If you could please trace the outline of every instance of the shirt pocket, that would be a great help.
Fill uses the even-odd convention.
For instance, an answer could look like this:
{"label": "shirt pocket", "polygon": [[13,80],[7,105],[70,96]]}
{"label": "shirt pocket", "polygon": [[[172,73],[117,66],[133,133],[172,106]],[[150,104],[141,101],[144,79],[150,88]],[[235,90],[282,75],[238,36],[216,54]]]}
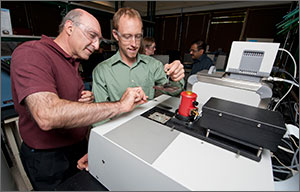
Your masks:
{"label": "shirt pocket", "polygon": [[141,86],[146,95],[150,98],[152,98],[154,94],[154,90],[153,86],[155,85],[154,80],[154,79],[148,76],[149,77],[145,77],[139,86]]}

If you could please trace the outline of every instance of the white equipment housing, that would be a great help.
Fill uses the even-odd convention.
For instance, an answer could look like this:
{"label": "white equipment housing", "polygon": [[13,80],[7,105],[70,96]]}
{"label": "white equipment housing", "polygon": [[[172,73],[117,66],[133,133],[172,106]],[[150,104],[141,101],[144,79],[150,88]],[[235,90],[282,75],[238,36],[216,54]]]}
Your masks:
{"label": "white equipment housing", "polygon": [[[189,135],[148,119],[140,115],[156,106],[159,106],[174,113],[179,106],[179,98],[162,95],[157,98],[136,108],[134,111],[120,116],[91,130],[89,141],[89,169],[91,174],[108,189],[114,191],[156,191],[183,191],[187,190],[204,191],[212,190],[217,191],[242,191],[246,190],[273,191],[274,187],[270,150],[264,149],[259,162],[250,159]],[[272,68],[279,45],[278,43],[233,42],[226,70],[230,75],[221,76],[217,73],[209,75],[201,73],[190,77],[188,87],[198,95],[199,110],[210,97],[214,97],[258,107],[265,107],[268,99],[272,97],[272,91],[269,85],[261,82],[261,78],[269,76]]]}
{"label": "white equipment housing", "polygon": [[89,167],[90,173],[106,187],[110,190],[115,191],[153,191],[157,190],[162,191],[211,190],[217,191],[218,190],[226,191],[239,190],[274,190],[270,151],[263,150],[261,161],[257,162],[196,138],[140,116],[141,114],[158,105],[173,112],[179,107],[179,98],[162,95],[157,98],[139,107],[132,112],[125,114],[91,130],[89,142]]}
{"label": "white equipment housing", "polygon": [[189,77],[187,87],[198,95],[197,100],[198,101],[200,110],[205,103],[212,97],[214,97],[240,103],[262,108],[266,108],[269,101],[272,96],[272,88],[269,84],[262,82],[262,77],[268,77],[271,72],[276,56],[279,47],[279,43],[244,42],[240,41],[233,41],[225,73],[216,72],[215,74],[208,74],[205,72],[199,72],[195,75]]}

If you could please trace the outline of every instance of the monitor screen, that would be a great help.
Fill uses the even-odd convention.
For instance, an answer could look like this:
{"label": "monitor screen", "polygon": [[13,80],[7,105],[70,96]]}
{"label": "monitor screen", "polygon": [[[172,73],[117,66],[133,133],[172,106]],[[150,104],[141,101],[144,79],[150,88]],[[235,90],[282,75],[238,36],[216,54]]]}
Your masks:
{"label": "monitor screen", "polygon": [[164,64],[170,63],[169,62],[169,55],[153,55],[154,58],[160,61]]}

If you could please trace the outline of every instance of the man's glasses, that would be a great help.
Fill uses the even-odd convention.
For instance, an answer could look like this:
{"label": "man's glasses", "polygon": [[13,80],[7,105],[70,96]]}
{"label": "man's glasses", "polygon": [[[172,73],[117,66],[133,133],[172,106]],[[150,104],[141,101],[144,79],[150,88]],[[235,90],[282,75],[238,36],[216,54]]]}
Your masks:
{"label": "man's glasses", "polygon": [[193,49],[189,49],[189,52],[196,53],[194,52],[198,52],[198,50]]}
{"label": "man's glasses", "polygon": [[138,34],[134,35],[130,34],[121,34],[119,31],[115,30],[115,31],[118,35],[120,37],[125,41],[128,42],[132,40],[134,40],[140,42],[142,40],[143,36],[143,34]]}
{"label": "man's glasses", "polygon": [[102,37],[101,37],[95,32],[90,29],[85,25],[81,23],[77,22],[74,22],[76,26],[80,27],[79,28],[82,32],[86,38],[93,42],[93,43],[98,41],[99,42],[101,41]]}

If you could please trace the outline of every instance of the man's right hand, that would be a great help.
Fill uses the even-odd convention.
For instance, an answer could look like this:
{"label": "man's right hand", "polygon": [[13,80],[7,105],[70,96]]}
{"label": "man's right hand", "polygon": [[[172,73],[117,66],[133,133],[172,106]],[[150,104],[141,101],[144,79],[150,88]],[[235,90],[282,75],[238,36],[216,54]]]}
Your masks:
{"label": "man's right hand", "polygon": [[126,112],[128,112],[134,109],[135,106],[142,104],[147,102],[148,95],[147,97],[141,87],[129,87],[129,89],[128,87],[120,100],[121,107],[121,111]]}

